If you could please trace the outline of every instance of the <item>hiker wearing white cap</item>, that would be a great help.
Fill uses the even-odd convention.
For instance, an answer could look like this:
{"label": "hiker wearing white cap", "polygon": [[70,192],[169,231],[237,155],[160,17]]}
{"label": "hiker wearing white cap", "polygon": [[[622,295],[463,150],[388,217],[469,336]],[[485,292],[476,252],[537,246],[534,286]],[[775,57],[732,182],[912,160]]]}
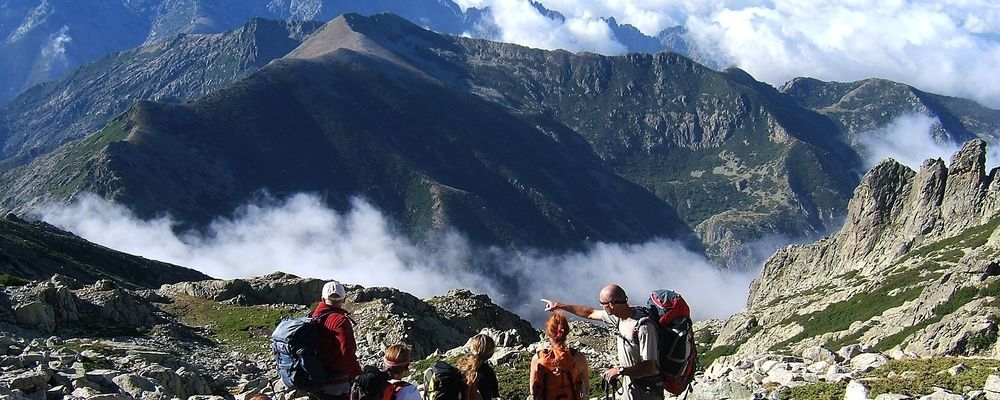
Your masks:
{"label": "hiker wearing white cap", "polygon": [[361,374],[361,368],[356,354],[357,346],[353,328],[354,321],[349,318],[348,313],[344,308],[346,300],[346,290],[340,282],[333,280],[326,283],[322,289],[321,300],[311,315],[315,318],[320,319],[324,328],[320,331],[319,340],[319,353],[325,370],[330,378],[319,391],[309,394],[313,397],[322,400],[344,400],[349,399],[350,383],[353,378]]}

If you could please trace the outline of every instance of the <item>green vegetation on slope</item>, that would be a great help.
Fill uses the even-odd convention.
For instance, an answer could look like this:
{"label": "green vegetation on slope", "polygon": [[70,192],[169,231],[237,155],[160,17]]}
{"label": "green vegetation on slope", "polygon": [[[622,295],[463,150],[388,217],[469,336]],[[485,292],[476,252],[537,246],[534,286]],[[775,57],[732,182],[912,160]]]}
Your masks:
{"label": "green vegetation on slope", "polygon": [[[975,389],[984,387],[987,376],[991,374],[996,374],[996,368],[1000,367],[1000,360],[988,359],[976,359],[945,357],[902,360],[893,360],[881,367],[866,374],[867,377],[880,379],[869,384],[869,396],[873,397],[886,393],[894,393],[912,396],[920,396],[932,393],[936,386],[957,393],[965,393],[969,387]],[[967,369],[953,376],[945,371],[958,364],[963,364]],[[907,371],[913,371],[907,374],[902,374]]]}
{"label": "green vegetation on slope", "polygon": [[210,336],[219,343],[233,350],[246,354],[262,354],[270,351],[268,344],[270,334],[281,318],[306,315],[304,310],[292,310],[286,307],[277,307],[269,305],[251,306],[236,306],[188,296],[178,296],[173,303],[162,306],[170,313],[177,316],[183,324],[195,327],[205,327],[211,331]]}
{"label": "green vegetation on slope", "polygon": [[[963,393],[983,387],[988,376],[995,373],[1000,364],[1000,360],[945,357],[935,357],[904,360],[893,360],[884,365],[859,377],[865,380],[864,384],[869,388],[869,397],[873,398],[883,394],[901,394],[914,397],[919,397],[933,393],[936,387],[956,393]],[[842,399],[846,390],[846,383],[819,382],[791,388],[781,394],[781,400],[837,400]],[[954,376],[945,371],[959,364],[964,365],[965,369]]]}
{"label": "green vegetation on slope", "polygon": [[29,283],[30,281],[22,278],[4,273],[6,274],[0,274],[0,286],[5,286],[16,287],[23,286]]}
{"label": "green vegetation on slope", "polygon": [[922,246],[907,253],[905,257],[898,262],[901,263],[911,258],[918,257],[926,257],[933,253],[941,251],[947,251],[941,257],[948,259],[948,261],[959,261],[949,252],[959,251],[962,249],[973,249],[978,248],[986,243],[991,235],[1000,225],[1000,216],[984,224],[969,228],[958,235]]}
{"label": "green vegetation on slope", "polygon": [[801,340],[831,332],[841,331],[849,328],[852,323],[859,321],[865,321],[882,314],[886,310],[899,306],[908,301],[915,299],[921,293],[921,288],[914,287],[903,290],[891,297],[884,294],[893,289],[903,287],[898,285],[906,283],[913,274],[898,274],[886,283],[882,288],[859,293],[846,300],[832,304],[819,311],[802,315],[794,315],[777,325],[784,325],[790,323],[795,323],[803,327],[802,332],[790,338],[771,347],[772,350],[782,349]]}

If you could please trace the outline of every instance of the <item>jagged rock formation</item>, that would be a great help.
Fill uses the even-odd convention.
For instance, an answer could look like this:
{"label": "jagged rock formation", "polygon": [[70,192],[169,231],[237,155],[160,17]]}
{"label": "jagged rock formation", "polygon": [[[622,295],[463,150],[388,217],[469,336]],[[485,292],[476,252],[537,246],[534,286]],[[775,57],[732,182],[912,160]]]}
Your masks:
{"label": "jagged rock formation", "polygon": [[60,274],[87,284],[93,283],[101,279],[111,279],[128,288],[156,288],[163,284],[184,281],[195,281],[211,278],[206,275],[194,270],[127,254],[99,246],[43,222],[23,220],[11,213],[0,220],[0,273],[24,279],[47,280],[55,274]]}
{"label": "jagged rock formation", "polygon": [[1000,217],[998,168],[985,172],[986,143],[973,139],[954,155],[947,168],[941,160],[928,160],[917,173],[891,160],[881,163],[864,177],[849,205],[847,219],[841,232],[811,244],[782,248],[769,260],[758,278],[753,282],[747,308],[728,321],[713,345],[730,347],[732,355],[719,358],[717,369],[737,364],[751,356],[773,351],[798,351],[818,344],[833,350],[849,344],[861,344],[861,348],[881,351],[895,358],[953,355],[996,357],[1000,286]]}

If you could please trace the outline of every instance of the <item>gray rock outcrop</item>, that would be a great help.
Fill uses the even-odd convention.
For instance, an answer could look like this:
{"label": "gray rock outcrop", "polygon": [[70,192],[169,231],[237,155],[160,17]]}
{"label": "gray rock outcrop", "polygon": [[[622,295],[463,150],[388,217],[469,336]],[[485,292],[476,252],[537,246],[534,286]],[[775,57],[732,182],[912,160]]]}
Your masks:
{"label": "gray rock outcrop", "polygon": [[990,298],[995,297],[1000,273],[996,256],[1000,251],[1000,184],[996,183],[997,170],[985,173],[986,142],[972,139],[954,154],[947,168],[942,160],[927,160],[918,173],[892,160],[885,160],[867,173],[855,191],[842,230],[811,244],[791,246],[778,250],[768,261],[757,279],[753,281],[747,308],[726,322],[713,346],[738,346],[737,354],[748,356],[787,346],[797,351],[835,341],[847,341],[887,351],[894,345],[907,354],[924,356],[943,355],[989,355],[995,346],[996,314],[1000,306]]}

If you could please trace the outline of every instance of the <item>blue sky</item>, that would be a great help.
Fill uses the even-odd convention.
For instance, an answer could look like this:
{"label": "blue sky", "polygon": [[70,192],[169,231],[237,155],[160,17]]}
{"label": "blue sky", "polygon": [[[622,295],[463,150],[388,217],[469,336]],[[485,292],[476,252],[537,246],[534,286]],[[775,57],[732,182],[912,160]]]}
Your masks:
{"label": "blue sky", "polygon": [[497,39],[537,48],[591,51],[609,55],[623,52],[625,47],[613,40],[610,30],[599,18],[613,16],[621,24],[630,24],[652,37],[665,28],[680,25],[686,26],[701,50],[719,64],[739,66],[758,79],[777,86],[795,77],[808,76],[823,80],[848,81],[877,77],[910,84],[926,91],[974,99],[993,108],[1000,108],[1000,2],[974,0],[856,1],[784,0],[768,1],[736,0],[540,0],[546,8],[560,12],[566,17],[563,21],[546,18],[526,0],[455,0],[462,8],[490,6],[492,20],[500,29]]}

